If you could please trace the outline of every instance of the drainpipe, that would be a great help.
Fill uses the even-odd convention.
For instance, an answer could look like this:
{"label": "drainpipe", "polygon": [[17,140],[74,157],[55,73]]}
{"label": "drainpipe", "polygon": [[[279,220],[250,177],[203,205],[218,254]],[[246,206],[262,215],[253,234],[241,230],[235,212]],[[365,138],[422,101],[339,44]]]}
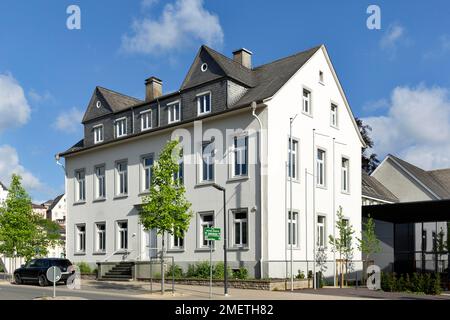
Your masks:
{"label": "drainpipe", "polygon": [[253,117],[258,121],[260,129],[259,136],[259,143],[258,150],[259,148],[260,170],[260,233],[261,231],[260,238],[260,246],[261,250],[259,262],[260,266],[260,276],[262,280],[264,273],[263,263],[264,243],[264,231],[263,196],[263,189],[264,191],[263,182],[263,151],[262,153],[263,147],[263,143],[262,139],[263,135],[263,128],[261,119],[256,115],[256,109],[257,105],[255,101],[251,102],[252,113]]}

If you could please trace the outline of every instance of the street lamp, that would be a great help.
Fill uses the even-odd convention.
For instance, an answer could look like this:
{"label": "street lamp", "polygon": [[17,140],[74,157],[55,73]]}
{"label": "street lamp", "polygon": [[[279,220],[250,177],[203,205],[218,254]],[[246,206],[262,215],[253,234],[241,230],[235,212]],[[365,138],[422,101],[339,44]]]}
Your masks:
{"label": "street lamp", "polygon": [[227,230],[226,199],[226,192],[225,188],[215,183],[211,186],[218,190],[223,192],[223,205],[224,225],[223,229],[224,249],[224,295],[228,297],[228,283],[227,262]]}

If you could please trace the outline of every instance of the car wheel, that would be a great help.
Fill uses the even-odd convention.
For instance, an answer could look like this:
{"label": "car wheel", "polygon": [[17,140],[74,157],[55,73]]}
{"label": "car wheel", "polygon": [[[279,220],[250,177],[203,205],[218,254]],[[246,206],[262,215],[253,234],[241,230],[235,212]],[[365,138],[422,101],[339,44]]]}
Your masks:
{"label": "car wheel", "polygon": [[23,281],[19,274],[15,274],[14,278],[15,282],[15,284],[21,285],[22,283],[23,285]]}
{"label": "car wheel", "polygon": [[42,287],[47,286],[48,282],[45,275],[40,275],[38,278],[39,285]]}

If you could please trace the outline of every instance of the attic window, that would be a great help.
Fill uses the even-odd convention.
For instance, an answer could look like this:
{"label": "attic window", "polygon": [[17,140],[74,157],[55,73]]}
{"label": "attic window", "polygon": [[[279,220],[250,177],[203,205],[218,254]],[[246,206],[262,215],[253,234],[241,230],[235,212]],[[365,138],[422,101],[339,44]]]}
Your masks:
{"label": "attic window", "polygon": [[207,63],[203,63],[201,66],[201,70],[202,72],[206,72],[208,68],[208,67]]}
{"label": "attic window", "polygon": [[324,76],[323,71],[320,70],[319,73],[319,82],[323,84],[324,82]]}
{"label": "attic window", "polygon": [[96,106],[97,108],[101,108],[102,105],[100,101],[97,101]]}

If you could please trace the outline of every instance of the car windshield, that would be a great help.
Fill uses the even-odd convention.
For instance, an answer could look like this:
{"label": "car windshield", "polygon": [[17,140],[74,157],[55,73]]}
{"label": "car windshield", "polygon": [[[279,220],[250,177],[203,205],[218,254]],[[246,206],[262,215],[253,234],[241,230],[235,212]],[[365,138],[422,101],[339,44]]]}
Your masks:
{"label": "car windshield", "polygon": [[34,259],[30,261],[26,264],[26,267],[35,267],[36,265],[37,260],[35,259]]}

